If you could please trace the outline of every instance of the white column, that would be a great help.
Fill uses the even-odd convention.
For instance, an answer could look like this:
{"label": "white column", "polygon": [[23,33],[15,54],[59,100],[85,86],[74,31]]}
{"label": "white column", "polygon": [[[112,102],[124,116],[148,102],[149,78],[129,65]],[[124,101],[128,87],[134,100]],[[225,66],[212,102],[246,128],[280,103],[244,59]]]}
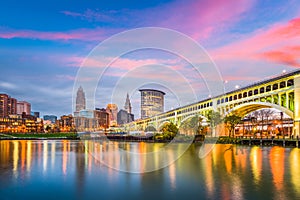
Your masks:
{"label": "white column", "polygon": [[289,95],[287,91],[286,94],[286,108],[289,109]]}
{"label": "white column", "polygon": [[294,78],[294,105],[294,132],[293,130],[294,136],[299,136],[300,130],[300,75],[296,75]]}
{"label": "white column", "polygon": [[278,93],[278,105],[281,106],[281,93]]}

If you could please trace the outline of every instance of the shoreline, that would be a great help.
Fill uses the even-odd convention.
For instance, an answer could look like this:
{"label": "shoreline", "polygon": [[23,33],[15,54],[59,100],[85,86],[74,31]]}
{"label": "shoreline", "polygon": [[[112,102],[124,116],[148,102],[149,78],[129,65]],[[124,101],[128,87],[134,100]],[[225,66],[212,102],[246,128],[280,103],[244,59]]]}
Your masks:
{"label": "shoreline", "polygon": [[[256,146],[267,147],[278,146],[294,148],[299,148],[300,144],[299,139],[269,138],[230,138],[227,136],[221,136],[217,138],[212,138],[208,137],[204,140],[199,140],[199,138],[195,137],[192,143],[197,144],[209,143],[216,144],[232,144],[246,146]],[[158,143],[168,143],[173,140],[154,140],[153,138],[139,137],[129,137],[131,138],[121,137],[119,138],[114,136],[110,137],[111,136],[96,138],[81,138],[77,134],[71,133],[73,134],[60,134],[64,136],[56,136],[51,135],[41,136],[43,134],[37,134],[33,136],[24,135],[23,137],[10,135],[3,137],[2,138],[0,134],[0,141],[3,140],[40,140],[38,141],[45,140],[89,140],[106,139],[110,141],[123,142],[135,142]],[[174,140],[173,143],[184,143],[190,141],[180,140]]]}

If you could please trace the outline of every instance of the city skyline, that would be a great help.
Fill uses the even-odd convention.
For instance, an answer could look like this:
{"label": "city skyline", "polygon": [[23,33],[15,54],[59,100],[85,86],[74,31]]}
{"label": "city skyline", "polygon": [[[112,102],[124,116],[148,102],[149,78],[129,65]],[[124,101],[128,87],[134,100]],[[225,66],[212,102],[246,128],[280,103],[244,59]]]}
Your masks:
{"label": "city skyline", "polygon": [[[74,81],[79,67],[84,59],[97,44],[115,34],[129,29],[148,26],[153,26],[169,28],[183,33],[197,41],[203,46],[219,68],[225,82],[226,92],[232,89],[237,85],[245,85],[280,73],[284,70],[288,71],[299,67],[299,39],[300,21],[299,6],[296,1],[267,1],[262,2],[254,1],[218,1],[218,3],[207,1],[141,1],[129,3],[112,1],[90,2],[71,4],[54,1],[45,2],[45,7],[38,7],[36,1],[16,2],[12,1],[3,3],[0,14],[0,35],[1,67],[2,71],[0,85],[0,92],[31,103],[33,111],[39,111],[42,115],[53,114],[60,116],[72,113],[72,98]],[[102,91],[96,91],[96,107],[105,107],[107,103],[115,103],[121,106],[124,102],[110,102],[110,97],[102,94],[112,89],[113,84],[118,78],[118,72],[132,69],[140,65],[162,63],[173,67],[186,74],[193,80],[191,73],[186,67],[186,63],[176,57],[155,52],[142,52],[122,57],[114,63],[113,68],[108,74]],[[133,114],[139,118],[139,94],[137,91],[130,93]],[[166,96],[165,111],[170,109],[177,103],[173,96]],[[207,96],[206,88],[199,84],[197,94],[204,94],[197,96],[197,100]],[[184,17],[177,16],[178,13],[183,13]]]}

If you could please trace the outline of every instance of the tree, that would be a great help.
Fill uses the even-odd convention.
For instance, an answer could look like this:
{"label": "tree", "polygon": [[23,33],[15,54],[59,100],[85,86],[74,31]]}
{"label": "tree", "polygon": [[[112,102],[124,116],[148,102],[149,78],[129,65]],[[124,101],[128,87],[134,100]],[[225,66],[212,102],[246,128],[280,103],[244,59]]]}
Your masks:
{"label": "tree", "polygon": [[267,133],[269,136],[269,122],[270,116],[271,118],[274,114],[275,113],[274,110],[268,109],[264,109],[263,112],[263,114],[266,120],[267,128]]}
{"label": "tree", "polygon": [[161,129],[165,139],[169,139],[170,140],[174,138],[178,132],[178,128],[177,127],[174,123],[170,122],[172,123],[168,123],[163,126],[162,129]]}
{"label": "tree", "polygon": [[192,132],[192,136],[193,135],[203,134],[202,133],[205,127],[202,124],[203,118],[198,116],[199,115],[196,115],[186,120],[181,124],[180,128],[184,129],[184,132]]}
{"label": "tree", "polygon": [[242,120],[242,118],[238,115],[234,113],[230,115],[229,115],[224,118],[224,121],[226,126],[229,130],[229,136],[230,138],[232,134],[234,137],[235,132],[235,128]]}
{"label": "tree", "polygon": [[216,126],[220,124],[220,122],[221,124],[223,120],[220,113],[212,110],[210,110],[207,116],[208,120],[209,118],[211,128],[212,130],[212,134],[213,136],[217,135],[215,133],[216,129],[215,131]]}

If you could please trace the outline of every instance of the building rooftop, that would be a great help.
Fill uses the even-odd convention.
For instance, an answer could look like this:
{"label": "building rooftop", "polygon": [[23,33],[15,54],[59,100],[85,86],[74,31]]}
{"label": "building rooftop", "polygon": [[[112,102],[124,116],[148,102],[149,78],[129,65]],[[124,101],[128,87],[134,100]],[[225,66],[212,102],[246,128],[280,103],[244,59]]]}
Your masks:
{"label": "building rooftop", "polygon": [[139,89],[140,92],[145,91],[154,91],[162,93],[164,96],[165,94],[165,92],[159,90],[153,89]]}

